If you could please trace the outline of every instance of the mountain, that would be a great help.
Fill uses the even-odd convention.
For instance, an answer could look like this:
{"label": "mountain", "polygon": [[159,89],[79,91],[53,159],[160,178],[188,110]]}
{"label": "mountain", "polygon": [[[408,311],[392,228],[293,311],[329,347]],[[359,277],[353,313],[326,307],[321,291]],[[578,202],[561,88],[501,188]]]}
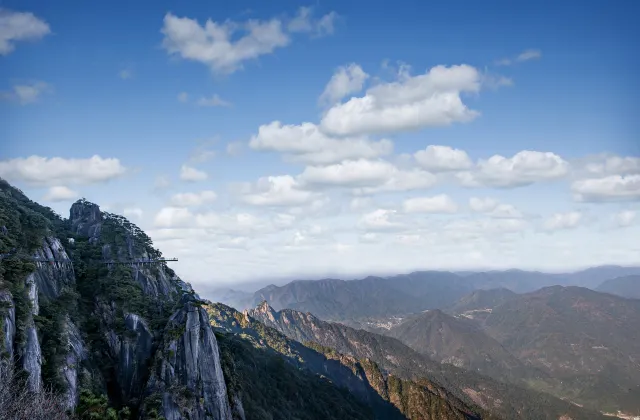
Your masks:
{"label": "mountain", "polygon": [[462,316],[471,319],[485,319],[494,307],[518,295],[507,288],[496,288],[498,289],[476,290],[469,294],[464,296],[453,305],[445,310],[446,312],[458,316]]}
{"label": "mountain", "polygon": [[272,285],[257,291],[254,295],[254,305],[266,300],[277,310],[287,308],[311,312],[322,319],[337,320],[356,319],[374,316],[387,316],[417,312],[449,305],[472,290],[472,285],[453,273],[443,272],[417,272],[388,278],[376,277],[368,277],[364,279],[348,281],[331,279],[312,281],[295,281],[280,287]]}
{"label": "mountain", "polygon": [[460,319],[446,314],[439,310],[432,310],[408,318],[388,331],[387,335],[398,339],[413,349],[440,363],[446,363],[503,380],[508,379],[515,382],[525,378],[533,380],[540,379],[540,373],[526,365],[510,353],[498,342],[489,336],[476,324],[464,318]]}
{"label": "mountain", "polygon": [[250,317],[276,329],[292,339],[301,342],[314,342],[343,354],[360,359],[369,359],[375,362],[382,371],[406,380],[417,381],[426,378],[451,392],[458,399],[468,405],[477,405],[490,412],[503,418],[514,419],[557,419],[563,417],[577,419],[605,419],[599,413],[581,408],[575,405],[543,393],[500,382],[485,376],[434,361],[410,348],[398,340],[394,338],[351,328],[341,324],[323,321],[311,314],[287,309],[276,311],[263,301],[257,308],[246,312]]}
{"label": "mountain", "polygon": [[[0,419],[62,420],[67,419],[125,419],[218,420],[291,418],[302,419],[375,419],[382,413],[389,419],[474,419],[484,412],[456,399],[445,390],[427,382],[416,383],[383,374],[374,362],[346,357],[324,348],[322,352],[295,342],[253,320],[236,332],[212,326],[224,324],[230,318],[219,311],[220,320],[209,312],[213,304],[202,299],[168,267],[148,236],[126,218],[101,211],[97,205],[81,199],[72,205],[68,220],[28,199],[21,191],[0,179]],[[238,318],[243,315],[225,307]],[[289,354],[281,349],[295,349]],[[269,340],[272,346],[260,345]]]}
{"label": "mountain", "polygon": [[640,275],[632,275],[628,276],[618,277],[604,282],[596,288],[597,291],[612,294],[626,298],[640,299]]}
{"label": "mountain", "polygon": [[[477,290],[488,290],[499,289],[503,299],[507,296],[505,289],[518,293],[525,293],[555,285],[576,285],[593,288],[605,280],[614,278],[623,274],[640,274],[640,267],[603,266],[571,273],[547,273],[516,270],[477,272],[455,273],[444,271],[424,271],[388,277],[377,277],[371,276],[363,279],[346,281],[337,279],[329,279],[291,282],[282,286],[269,285],[255,292],[250,302],[252,307],[265,300],[277,310],[288,308],[312,313],[322,319],[341,322],[377,331],[376,324],[387,324],[390,317],[406,315],[432,309],[449,309],[464,296]],[[246,307],[247,299],[235,304]]]}
{"label": "mountain", "polygon": [[253,293],[251,292],[242,291],[231,289],[215,289],[206,294],[208,300],[223,303],[238,310],[242,310],[250,308],[253,306]]}
{"label": "mountain", "polygon": [[[327,378],[342,389],[346,389],[362,403],[373,413],[375,418],[384,419],[466,419],[491,418],[483,413],[481,409],[467,406],[441,387],[426,379],[418,382],[403,380],[392,375],[385,375],[376,363],[367,358],[361,359],[339,353],[332,349],[315,343],[302,344],[287,337],[273,328],[269,327],[249,316],[247,311],[241,313],[225,305],[217,303],[205,306],[211,317],[211,324],[219,331],[226,334],[221,338],[224,357],[227,341],[231,347],[238,346],[236,337],[244,337],[245,342],[249,340],[260,352],[281,355],[290,364],[302,370],[307,370]],[[248,411],[256,397],[255,383],[250,374],[229,374],[239,382],[231,387],[237,386],[243,390],[243,407]],[[256,357],[252,354],[243,365],[245,369],[256,370]],[[274,378],[274,383],[283,382],[288,389],[295,389],[294,384],[286,383],[286,378]],[[239,370],[237,361],[232,361],[229,366],[225,366],[230,372]],[[273,385],[265,384],[267,388],[273,390]],[[310,398],[303,393],[300,398]]]}
{"label": "mountain", "polygon": [[521,360],[538,368],[561,380],[561,384],[551,391],[582,404],[600,407],[610,412],[617,410],[636,412],[640,407],[640,300],[626,299],[608,294],[596,292],[586,288],[553,286],[530,293],[516,296],[493,308],[483,324],[486,332],[498,341],[510,352]]}

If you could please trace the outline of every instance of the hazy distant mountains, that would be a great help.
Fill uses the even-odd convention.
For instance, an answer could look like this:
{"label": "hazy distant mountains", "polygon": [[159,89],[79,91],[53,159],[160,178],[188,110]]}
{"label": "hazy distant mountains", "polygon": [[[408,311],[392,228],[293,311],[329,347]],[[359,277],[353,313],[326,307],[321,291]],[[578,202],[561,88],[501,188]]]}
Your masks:
{"label": "hazy distant mountains", "polygon": [[239,309],[253,307],[265,299],[276,310],[287,308],[312,313],[322,319],[351,322],[367,318],[376,318],[409,314],[431,309],[449,309],[465,296],[477,290],[504,289],[517,293],[526,293],[553,285],[589,287],[594,288],[607,280],[628,275],[640,275],[640,267],[603,266],[572,273],[557,274],[516,270],[456,273],[441,271],[425,271],[388,277],[378,277],[372,276],[358,280],[327,279],[311,281],[294,281],[282,286],[269,285],[251,294],[244,292],[228,291],[220,296],[213,296],[213,300],[220,301]]}
{"label": "hazy distant mountains", "polygon": [[640,275],[630,275],[607,280],[597,287],[596,290],[602,292],[616,295],[627,298],[640,299]]}

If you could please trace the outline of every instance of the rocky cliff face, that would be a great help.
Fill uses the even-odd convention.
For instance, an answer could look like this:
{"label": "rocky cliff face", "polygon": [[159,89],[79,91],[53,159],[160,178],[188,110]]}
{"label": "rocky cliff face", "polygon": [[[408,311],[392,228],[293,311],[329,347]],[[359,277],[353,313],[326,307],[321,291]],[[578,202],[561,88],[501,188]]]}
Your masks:
{"label": "rocky cliff face", "polygon": [[[122,217],[101,212],[97,205],[81,200],[71,207],[69,219],[64,220],[48,209],[31,202],[19,191],[0,180],[0,362],[22,368],[30,390],[38,394],[44,387],[52,387],[61,394],[64,407],[72,411],[80,404],[83,410],[99,410],[92,415],[110,416],[109,410],[119,411],[118,418],[154,418],[154,396],[161,395],[156,414],[167,419],[232,419],[215,336],[195,292],[163,264],[131,264],[132,261],[155,259],[162,257],[142,231]],[[104,407],[82,402],[82,395],[106,396]],[[129,264],[105,264],[105,262],[125,262]]]}

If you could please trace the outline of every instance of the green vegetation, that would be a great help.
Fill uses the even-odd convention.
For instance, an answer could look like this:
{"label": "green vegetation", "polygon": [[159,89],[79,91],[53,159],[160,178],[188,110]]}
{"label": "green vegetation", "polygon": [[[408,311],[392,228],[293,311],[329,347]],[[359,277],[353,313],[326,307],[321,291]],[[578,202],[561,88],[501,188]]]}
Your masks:
{"label": "green vegetation", "polygon": [[316,419],[370,419],[374,417],[371,409],[359,401],[350,393],[337,387],[327,380],[298,369],[288,363],[281,357],[265,349],[255,348],[245,340],[232,334],[224,335],[218,334],[223,371],[228,385],[228,391],[232,401],[234,395],[240,395],[247,419],[270,420],[274,418],[307,420]]}

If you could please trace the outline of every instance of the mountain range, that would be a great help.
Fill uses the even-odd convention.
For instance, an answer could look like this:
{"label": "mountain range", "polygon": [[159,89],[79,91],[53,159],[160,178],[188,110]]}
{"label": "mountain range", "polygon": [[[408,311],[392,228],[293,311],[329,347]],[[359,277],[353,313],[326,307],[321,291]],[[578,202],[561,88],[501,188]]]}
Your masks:
{"label": "mountain range", "polygon": [[[635,410],[638,398],[638,301],[576,287],[553,286],[522,294],[489,287],[510,285],[504,272],[479,273],[420,272],[392,277],[371,277],[354,281],[329,280],[296,282],[280,287],[269,286],[253,294],[232,292],[223,297],[245,304],[260,299],[257,306],[243,312],[202,298],[168,266],[148,236],[127,218],[102,211],[97,205],[81,199],[72,205],[67,219],[28,199],[21,191],[0,179],[0,418],[55,419],[169,419],[173,420],[294,419],[602,419],[601,411]],[[603,273],[630,273],[633,269],[608,267],[589,272],[590,282]],[[368,331],[321,318],[367,326]],[[282,309],[273,309],[263,299],[273,299]]]}

